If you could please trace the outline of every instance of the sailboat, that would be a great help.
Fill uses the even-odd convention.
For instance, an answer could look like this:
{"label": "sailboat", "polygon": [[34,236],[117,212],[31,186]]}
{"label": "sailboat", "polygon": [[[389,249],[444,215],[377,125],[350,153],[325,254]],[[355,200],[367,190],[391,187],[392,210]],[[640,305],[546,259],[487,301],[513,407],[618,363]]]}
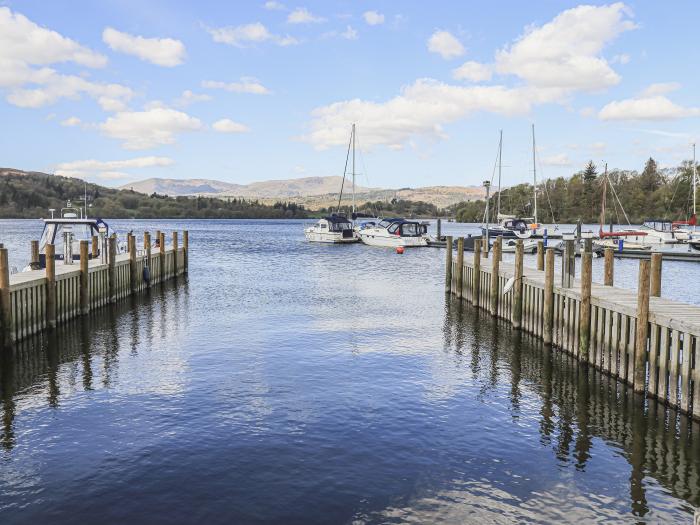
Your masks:
{"label": "sailboat", "polygon": [[[684,241],[688,242],[693,241],[693,237],[695,236],[697,224],[696,200],[697,180],[696,157],[696,146],[693,142],[692,181],[693,203],[693,213],[689,220],[685,221],[673,221],[672,226],[676,239],[680,241]],[[692,229],[688,228],[692,225]]]}
{"label": "sailboat", "polygon": [[353,122],[350,138],[339,198],[337,212],[330,215],[323,217],[315,224],[304,229],[305,238],[309,241],[314,242],[341,244],[353,243],[361,241],[358,235],[354,228],[353,222],[344,215],[340,213],[340,209],[350,153],[352,150],[352,212],[354,218],[355,212],[355,149],[356,127]]}

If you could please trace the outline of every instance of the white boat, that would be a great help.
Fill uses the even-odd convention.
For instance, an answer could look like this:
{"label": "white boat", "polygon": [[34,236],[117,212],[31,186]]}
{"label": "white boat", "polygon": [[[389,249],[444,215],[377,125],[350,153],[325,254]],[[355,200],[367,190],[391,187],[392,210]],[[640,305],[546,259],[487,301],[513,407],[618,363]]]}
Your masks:
{"label": "white boat", "polygon": [[692,175],[692,183],[693,213],[689,220],[672,222],[673,229],[676,239],[682,242],[688,242],[700,238],[700,235],[697,231],[697,210],[696,204],[697,182],[696,155],[695,144],[693,144]]}
{"label": "white boat", "polygon": [[365,244],[373,246],[394,247],[423,247],[428,246],[428,241],[424,225],[416,221],[410,221],[398,218],[392,219],[384,219],[375,225],[368,225],[358,231],[361,241]]}
{"label": "white boat", "polygon": [[334,244],[343,243],[352,243],[360,241],[359,237],[353,228],[351,221],[344,216],[334,214],[321,219],[315,224],[309,227],[305,228],[304,233],[307,240],[313,242],[330,243]]}
{"label": "white boat", "polygon": [[[504,238],[502,242],[501,251],[504,253],[514,253],[516,249],[517,243],[517,239],[512,238],[508,239]],[[523,242],[523,253],[530,254],[536,253],[537,249],[538,241],[533,239],[524,239]]]}

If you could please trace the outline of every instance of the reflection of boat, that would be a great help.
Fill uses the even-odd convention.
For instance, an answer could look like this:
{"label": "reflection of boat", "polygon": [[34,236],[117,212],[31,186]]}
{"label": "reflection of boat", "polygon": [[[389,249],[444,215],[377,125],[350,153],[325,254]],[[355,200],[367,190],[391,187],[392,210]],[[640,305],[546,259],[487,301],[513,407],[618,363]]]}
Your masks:
{"label": "reflection of boat", "polygon": [[399,218],[393,218],[391,219],[384,219],[375,224],[368,224],[363,228],[358,231],[361,240],[364,244],[376,246],[395,247],[421,247],[428,246],[428,242],[425,225],[415,221],[410,221]]}
{"label": "reflection of boat", "polygon": [[354,231],[352,223],[344,216],[334,214],[321,219],[315,224],[309,227],[304,230],[305,237],[309,241],[327,243],[349,243],[358,242],[359,240]]}

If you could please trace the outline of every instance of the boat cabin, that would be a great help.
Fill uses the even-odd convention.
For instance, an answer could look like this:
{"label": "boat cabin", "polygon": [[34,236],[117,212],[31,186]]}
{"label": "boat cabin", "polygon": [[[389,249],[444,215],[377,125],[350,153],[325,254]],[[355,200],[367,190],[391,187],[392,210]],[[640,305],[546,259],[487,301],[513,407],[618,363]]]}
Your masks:
{"label": "boat cabin", "polygon": [[[404,237],[419,237],[427,233],[427,226],[418,222],[399,219],[392,219],[387,228],[387,232],[393,235]],[[381,226],[384,221],[379,223]]]}
{"label": "boat cabin", "polygon": [[346,216],[333,214],[334,215],[327,216],[319,220],[316,226],[321,233],[328,232],[340,233],[344,237],[353,237],[353,226],[350,220],[345,217]]}

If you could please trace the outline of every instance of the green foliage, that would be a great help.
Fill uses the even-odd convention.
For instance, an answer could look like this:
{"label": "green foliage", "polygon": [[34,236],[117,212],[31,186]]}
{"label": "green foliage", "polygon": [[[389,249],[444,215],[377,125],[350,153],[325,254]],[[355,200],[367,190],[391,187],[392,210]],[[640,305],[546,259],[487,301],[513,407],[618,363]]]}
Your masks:
{"label": "green foliage", "polygon": [[[386,216],[395,215],[403,217],[412,218],[438,217],[444,215],[443,211],[433,204],[422,201],[415,201],[403,200],[394,198],[389,202],[381,201],[367,202],[362,204],[356,208],[358,212],[369,214],[376,216]],[[318,211],[318,215],[324,215],[330,213],[336,212],[338,208],[323,208]],[[343,205],[339,211],[350,217],[351,210],[351,206]]]}
{"label": "green foliage", "polygon": [[[232,218],[239,219],[262,218],[306,218],[308,214],[304,207],[293,203],[279,202],[272,205],[265,205],[258,202],[235,198],[179,197],[173,198],[155,193],[147,195],[128,190],[122,190],[87,184],[88,201],[92,204],[89,215],[110,218]],[[35,218],[46,217],[50,208],[58,210],[66,206],[66,201],[72,199],[75,205],[83,199],[84,185],[82,180],[38,173],[10,172],[0,176],[0,218]]]}

